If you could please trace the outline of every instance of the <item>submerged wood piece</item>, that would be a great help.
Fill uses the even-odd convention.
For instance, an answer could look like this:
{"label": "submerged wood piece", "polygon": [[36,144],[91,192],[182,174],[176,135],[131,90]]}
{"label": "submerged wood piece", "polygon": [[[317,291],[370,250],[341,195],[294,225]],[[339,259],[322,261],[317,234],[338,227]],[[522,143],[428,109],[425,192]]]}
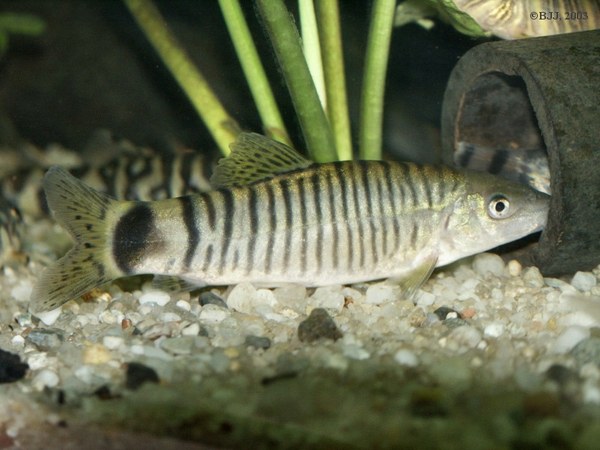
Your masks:
{"label": "submerged wood piece", "polygon": [[590,270],[600,263],[600,141],[598,131],[600,96],[600,30],[534,39],[485,43],[476,47],[464,55],[453,71],[445,93],[442,116],[442,137],[444,160],[451,165],[459,142],[464,141],[495,148],[501,147],[517,149],[540,146],[547,150],[550,170],[552,197],[547,226],[532,254],[534,260],[544,274],[548,276],[572,273],[578,270]]}

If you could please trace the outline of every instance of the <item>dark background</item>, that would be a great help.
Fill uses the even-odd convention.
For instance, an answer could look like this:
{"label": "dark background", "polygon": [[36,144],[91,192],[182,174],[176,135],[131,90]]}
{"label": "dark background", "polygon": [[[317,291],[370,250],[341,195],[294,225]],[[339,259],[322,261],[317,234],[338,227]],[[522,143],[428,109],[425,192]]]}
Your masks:
{"label": "dark background", "polygon": [[[118,138],[126,138],[137,144],[164,150],[181,145],[203,150],[215,147],[206,129],[131,17],[125,6],[119,1],[52,0],[42,1],[3,0],[0,12],[29,12],[41,18],[47,23],[46,33],[39,37],[11,36],[8,51],[0,62],[0,143],[9,143],[23,139],[43,147],[52,142],[74,149],[82,148],[96,129],[108,129]],[[393,36],[386,95],[385,151],[399,158],[432,161],[437,151],[440,110],[445,84],[452,68],[460,56],[478,41],[461,35],[442,23],[436,22],[436,26],[428,31],[416,25],[396,29]],[[169,0],[156,2],[169,25],[208,80],[225,106],[244,129],[260,131],[260,123],[216,1]],[[370,2],[357,0],[340,2],[349,97],[355,142],[362,68],[368,29]],[[274,56],[250,2],[242,2],[251,28],[287,124],[297,145],[302,146],[301,138],[284,84],[274,62]],[[296,1],[288,3],[293,10]]]}

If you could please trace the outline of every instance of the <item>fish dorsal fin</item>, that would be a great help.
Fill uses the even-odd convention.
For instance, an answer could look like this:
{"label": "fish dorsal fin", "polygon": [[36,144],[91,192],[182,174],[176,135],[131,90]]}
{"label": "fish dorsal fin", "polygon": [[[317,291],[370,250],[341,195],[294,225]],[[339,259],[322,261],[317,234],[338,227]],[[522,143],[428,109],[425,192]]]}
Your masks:
{"label": "fish dorsal fin", "polygon": [[280,174],[309,167],[313,162],[305,158],[289,146],[255,133],[248,133],[244,132],[239,135],[237,140],[231,146],[232,153],[226,158],[220,160],[211,178],[211,185],[215,188],[241,186],[268,179]]}

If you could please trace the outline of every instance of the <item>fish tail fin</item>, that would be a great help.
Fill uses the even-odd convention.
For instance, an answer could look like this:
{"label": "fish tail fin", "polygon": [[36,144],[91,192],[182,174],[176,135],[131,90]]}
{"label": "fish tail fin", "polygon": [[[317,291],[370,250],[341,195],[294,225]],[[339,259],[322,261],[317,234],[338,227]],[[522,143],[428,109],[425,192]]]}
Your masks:
{"label": "fish tail fin", "polygon": [[112,262],[107,241],[119,202],[93,189],[68,173],[65,169],[55,166],[48,170],[43,182],[44,189],[49,207],[58,223],[70,233],[75,240],[75,245],[68,253],[43,271],[32,293],[30,301],[30,310],[35,313],[55,309],[70,300],[80,296],[97,286],[122,275]]}

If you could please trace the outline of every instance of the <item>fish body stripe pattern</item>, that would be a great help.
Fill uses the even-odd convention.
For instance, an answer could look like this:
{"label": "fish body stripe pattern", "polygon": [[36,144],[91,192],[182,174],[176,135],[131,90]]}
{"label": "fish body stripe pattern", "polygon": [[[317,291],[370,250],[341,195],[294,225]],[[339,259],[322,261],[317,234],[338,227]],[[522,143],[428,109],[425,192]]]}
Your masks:
{"label": "fish body stripe pattern", "polygon": [[[409,296],[428,276],[434,267],[506,243],[542,229],[547,220],[548,196],[532,189],[489,174],[453,170],[449,168],[380,161],[352,161],[312,164],[287,147],[282,168],[277,167],[279,159],[268,153],[280,149],[282,145],[251,133],[241,137],[230,161],[216,168],[217,189],[184,197],[147,202],[114,200],[88,186],[59,167],[51,168],[43,181],[49,205],[59,223],[77,240],[72,250],[43,273],[32,294],[31,311],[52,309],[102,283],[123,276],[146,273],[180,278],[190,286],[225,285],[248,282],[271,286],[295,283],[310,286],[353,283],[384,278],[402,279]],[[254,167],[266,167],[263,179],[257,179],[253,174]]]}
{"label": "fish body stripe pattern", "polygon": [[[123,273],[154,273],[173,274],[210,284],[227,284],[250,278],[269,283],[302,282],[309,285],[321,285],[331,281],[342,283],[358,278],[368,278],[368,274],[389,275],[395,256],[400,251],[405,259],[414,254],[423,242],[415,242],[415,229],[428,229],[430,233],[420,232],[419,237],[435,235],[434,226],[454,203],[457,193],[456,184],[444,181],[445,196],[440,195],[440,187],[429,183],[429,179],[452,179],[449,169],[401,165],[382,162],[341,162],[308,169],[298,173],[248,186],[214,191],[180,199],[153,202],[154,220],[150,218],[145,207],[134,204],[122,217],[116,229],[125,228],[124,222],[152,245],[146,248],[145,257],[138,257],[137,243],[114,247],[114,260],[121,261],[125,252],[130,260],[128,264],[116,264],[129,269]],[[176,201],[182,212],[166,219],[162,226],[157,223],[161,210],[176,210],[172,203]],[[402,199],[401,184],[415,185],[403,192],[416,198]],[[171,263],[172,255],[183,254],[181,263]],[[396,214],[402,204],[413,206],[403,209],[403,215]],[[115,239],[128,241],[117,232]],[[182,229],[184,233],[172,233],[173,229]],[[130,216],[140,216],[135,223]],[[141,227],[142,222],[154,230]]]}

